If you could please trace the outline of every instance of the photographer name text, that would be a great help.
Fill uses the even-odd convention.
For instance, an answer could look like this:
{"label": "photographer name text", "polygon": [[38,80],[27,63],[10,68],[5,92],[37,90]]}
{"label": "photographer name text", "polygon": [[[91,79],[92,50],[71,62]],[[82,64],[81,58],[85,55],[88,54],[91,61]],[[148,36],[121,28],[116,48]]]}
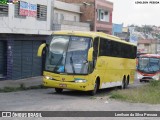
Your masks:
{"label": "photographer name text", "polygon": [[160,4],[160,1],[135,1],[135,4]]}

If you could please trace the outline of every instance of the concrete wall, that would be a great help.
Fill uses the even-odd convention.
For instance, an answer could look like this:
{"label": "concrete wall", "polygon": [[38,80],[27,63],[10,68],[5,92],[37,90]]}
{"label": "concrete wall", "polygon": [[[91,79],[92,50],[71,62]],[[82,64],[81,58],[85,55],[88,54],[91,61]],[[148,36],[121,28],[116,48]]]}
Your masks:
{"label": "concrete wall", "polygon": [[[112,15],[113,7],[113,3],[105,0],[58,0],[64,2],[77,4],[81,6],[81,11],[82,13],[80,18],[81,22],[87,22],[91,24],[91,30],[94,31],[101,31],[107,33],[112,34]],[[107,10],[109,13],[109,22],[98,21],[97,18],[97,14],[96,9],[100,9]]]}
{"label": "concrete wall", "polygon": [[[76,5],[63,2],[62,2],[55,0],[54,3],[54,11],[53,9],[54,12],[54,24],[57,20],[60,21],[61,14],[65,15],[64,16],[64,20],[69,21],[75,21],[75,18],[73,17],[76,17],[76,21],[79,22],[80,20],[80,6]],[[56,18],[57,16],[55,15],[57,12],[58,15],[58,18]]]}
{"label": "concrete wall", "polygon": [[156,44],[154,43],[150,44],[139,44],[137,48],[141,53],[147,53],[156,54],[157,50],[156,52]]}
{"label": "concrete wall", "polygon": [[142,53],[149,53],[149,46],[145,46],[144,44],[139,44],[137,47],[138,51],[140,51]]}
{"label": "concrete wall", "polygon": [[81,26],[82,27],[77,26],[63,25],[62,25],[61,29],[64,30],[68,30],[81,31],[90,31],[90,29],[87,29],[88,27],[83,26],[85,27]]}
{"label": "concrete wall", "polygon": [[86,23],[78,22],[71,21],[67,21],[63,20],[65,21],[58,21],[57,23],[53,24],[53,29],[54,31],[61,30],[72,30],[75,31],[73,30],[78,31],[90,31],[90,24]]}
{"label": "concrete wall", "polygon": [[112,34],[112,17],[113,7],[113,3],[105,0],[96,0],[96,8],[94,9],[101,9],[105,11],[108,11],[108,21],[105,21],[107,22],[97,20],[97,12],[95,15],[95,21],[96,19],[95,26],[96,28],[95,29],[96,31],[100,31],[104,32],[108,34]]}
{"label": "concrete wall", "polygon": [[150,52],[154,54],[156,54],[157,50],[156,49],[156,44],[154,42],[152,45],[151,43],[151,48]]}
{"label": "concrete wall", "polygon": [[[76,21],[79,22],[80,20],[80,15],[78,13],[68,12],[70,11],[65,11],[57,9],[54,9],[54,14],[58,13],[58,19],[57,20],[60,21],[60,15],[63,14],[64,16],[64,20],[69,21],[75,21],[74,18],[75,17],[76,17]],[[54,19],[53,23],[55,23],[56,22],[56,19],[54,15]]]}
{"label": "concrete wall", "polygon": [[[68,30],[85,31],[90,31],[90,25],[91,24],[87,23],[80,22],[80,16],[82,15],[80,10],[80,6],[74,4],[57,1],[55,1],[53,7],[53,12],[54,16],[53,23],[53,30]],[[61,19],[61,15],[65,16],[64,17],[64,19]]]}
{"label": "concrete wall", "polygon": [[34,34],[48,34],[48,30],[49,32],[51,29],[51,0],[24,0],[22,1],[28,2],[33,4],[37,4],[46,5],[47,7],[47,20],[45,21],[39,20],[35,17],[33,17],[27,16],[22,18],[18,17],[15,17],[15,5],[13,4],[9,4],[9,12],[8,16],[0,16],[0,33],[17,33]]}
{"label": "concrete wall", "polygon": [[75,12],[76,14],[76,12],[79,13],[80,11],[80,6],[74,4],[70,4],[68,3],[62,2],[55,0],[54,3],[54,8],[56,8],[67,11]]}
{"label": "concrete wall", "polygon": [[159,39],[156,47],[157,49],[157,53],[160,54],[160,40]]}
{"label": "concrete wall", "polygon": [[[95,0],[58,0],[60,1],[70,3],[76,4],[80,6],[81,8],[81,10],[80,10],[82,13],[80,17],[80,21],[83,22],[87,22],[91,24],[91,30],[93,31],[95,27]],[[88,5],[86,4],[83,3],[88,3]]]}

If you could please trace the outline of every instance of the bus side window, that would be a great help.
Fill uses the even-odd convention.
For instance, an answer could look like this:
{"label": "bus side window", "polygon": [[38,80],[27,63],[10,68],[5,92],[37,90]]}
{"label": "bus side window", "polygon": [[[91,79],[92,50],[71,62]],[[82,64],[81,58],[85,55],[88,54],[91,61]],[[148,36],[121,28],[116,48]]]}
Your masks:
{"label": "bus side window", "polygon": [[98,37],[94,39],[93,46],[94,51],[93,52],[93,58],[96,59],[97,59],[98,54],[98,50],[99,38]]}
{"label": "bus side window", "polygon": [[99,56],[106,56],[110,55],[110,50],[111,46],[110,45],[110,41],[104,38],[100,38],[100,45],[99,52]]}
{"label": "bus side window", "polygon": [[93,46],[94,51],[93,52],[93,70],[95,68],[96,64],[96,62],[98,55],[99,41],[99,37],[98,37],[94,39]]}

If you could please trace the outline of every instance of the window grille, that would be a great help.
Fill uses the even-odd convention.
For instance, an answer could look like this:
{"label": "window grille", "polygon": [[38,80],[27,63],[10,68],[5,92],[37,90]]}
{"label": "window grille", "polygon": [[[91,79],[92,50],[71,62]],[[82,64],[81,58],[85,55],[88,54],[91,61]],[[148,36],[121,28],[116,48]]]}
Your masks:
{"label": "window grille", "polygon": [[0,4],[0,15],[8,15],[8,4]]}
{"label": "window grille", "polygon": [[44,20],[48,19],[47,18],[47,6],[43,5],[37,4],[37,19]]}

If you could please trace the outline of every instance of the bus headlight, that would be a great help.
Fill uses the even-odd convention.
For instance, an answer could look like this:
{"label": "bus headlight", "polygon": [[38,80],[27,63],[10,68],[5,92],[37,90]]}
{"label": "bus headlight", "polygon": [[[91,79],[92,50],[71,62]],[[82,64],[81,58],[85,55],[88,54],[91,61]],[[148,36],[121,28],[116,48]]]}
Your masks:
{"label": "bus headlight", "polygon": [[155,79],[153,80],[160,80],[160,75],[158,74],[157,74],[151,78]]}
{"label": "bus headlight", "polygon": [[75,79],[73,80],[77,83],[84,83],[88,81],[84,79],[83,79]]}
{"label": "bus headlight", "polygon": [[44,76],[44,78],[50,80],[54,80],[54,78],[48,76]]}
{"label": "bus headlight", "polygon": [[137,74],[137,79],[142,79],[143,78],[143,74],[142,76],[138,71]]}

